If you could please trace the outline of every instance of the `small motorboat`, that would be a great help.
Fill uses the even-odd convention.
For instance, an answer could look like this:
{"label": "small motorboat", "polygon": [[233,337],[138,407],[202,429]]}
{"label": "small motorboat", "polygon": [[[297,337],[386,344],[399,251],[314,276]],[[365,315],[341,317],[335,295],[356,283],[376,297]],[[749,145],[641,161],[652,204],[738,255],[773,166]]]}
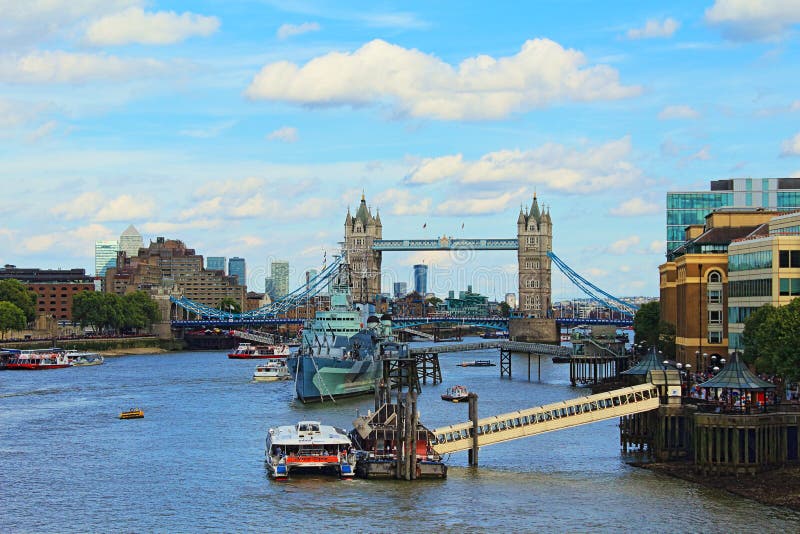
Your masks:
{"label": "small motorboat", "polygon": [[121,412],[118,419],[129,419],[144,418],[144,413],[142,409],[138,408],[133,408],[126,411]]}
{"label": "small motorboat", "polygon": [[280,359],[276,360],[272,360],[265,364],[257,366],[253,376],[254,381],[272,381],[287,380],[292,377],[288,368],[286,360]]}
{"label": "small motorboat", "polygon": [[471,361],[463,361],[456,365],[463,367],[482,367],[495,366],[496,364],[489,360],[475,360]]}
{"label": "small motorboat", "polygon": [[469,392],[465,386],[460,385],[456,385],[447,389],[445,393],[441,395],[442,400],[444,400],[456,403],[467,400],[469,395]]}

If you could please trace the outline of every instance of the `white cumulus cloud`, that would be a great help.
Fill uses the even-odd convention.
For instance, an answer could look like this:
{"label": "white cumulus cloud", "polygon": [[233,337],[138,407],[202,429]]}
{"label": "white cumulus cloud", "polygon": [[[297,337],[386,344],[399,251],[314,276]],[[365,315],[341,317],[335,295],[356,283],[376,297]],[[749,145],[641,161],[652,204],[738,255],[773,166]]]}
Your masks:
{"label": "white cumulus cloud", "polygon": [[334,52],[315,58],[302,66],[286,61],[268,64],[255,76],[245,92],[249,98],[316,106],[359,106],[388,104],[397,115],[445,120],[484,120],[504,118],[512,114],[567,101],[590,101],[628,98],[640,94],[641,87],[620,85],[618,71],[606,65],[587,66],[587,59],[581,52],[564,48],[555,42],[545,38],[526,41],[517,55],[497,58],[482,55],[466,59],[455,67],[434,56],[415,49],[408,49],[379,40],[373,40],[352,53]]}
{"label": "white cumulus cloud", "polygon": [[[641,170],[628,160],[632,150],[630,137],[626,137],[603,144],[576,149],[553,143],[549,143],[530,150],[504,150],[488,153],[474,161],[462,161],[458,164],[441,165],[441,158],[425,159],[406,176],[405,181],[410,184],[422,184],[448,180],[465,184],[487,184],[498,183],[539,185],[558,191],[573,193],[588,193],[640,184],[644,178]],[[452,161],[452,156],[442,156],[448,158]]]}
{"label": "white cumulus cloud", "polygon": [[445,215],[483,215],[499,213],[506,211],[511,202],[517,200],[525,194],[525,188],[521,188],[515,191],[495,196],[489,196],[478,198],[461,198],[444,201],[438,207],[438,213]]}
{"label": "white cumulus cloud", "polygon": [[659,206],[655,203],[649,202],[639,197],[634,197],[622,202],[620,205],[608,210],[611,215],[622,217],[627,217],[657,214],[660,210]]}
{"label": "white cumulus cloud", "polygon": [[266,136],[267,140],[276,141],[281,141],[289,143],[293,143],[299,140],[298,128],[285,126],[274,131],[270,133]]}
{"label": "white cumulus cloud", "polygon": [[679,119],[695,119],[700,116],[698,112],[690,106],[686,105],[673,105],[665,108],[658,114],[658,118],[662,120]]}
{"label": "white cumulus cloud", "polygon": [[95,220],[100,221],[124,221],[141,219],[149,217],[155,210],[155,202],[149,198],[143,197],[136,197],[129,195],[122,195],[104,203],[95,216]]}
{"label": "white cumulus cloud", "polygon": [[794,0],[716,0],[713,6],[707,9],[705,13],[705,19],[707,23],[720,28],[726,38],[737,41],[766,40],[773,40],[781,38],[792,27],[800,22],[800,1]]}
{"label": "white cumulus cloud", "polygon": [[152,76],[168,73],[171,69],[164,63],[155,59],[141,58],[123,58],[106,54],[75,53],[63,51],[39,51],[18,57],[8,56],[0,57],[0,81],[11,83],[82,83],[90,81],[118,81],[147,76]]}
{"label": "white cumulus cloud", "polygon": [[606,251],[611,254],[616,255],[623,255],[630,252],[639,245],[640,239],[638,236],[634,235],[616,241],[612,243],[607,247]]}
{"label": "white cumulus cloud", "polygon": [[391,214],[400,216],[413,215],[422,215],[430,213],[432,204],[431,198],[422,196],[419,191],[411,190],[411,191],[392,188],[379,193],[375,196],[375,200],[378,204],[391,206]]}
{"label": "white cumulus cloud", "polygon": [[305,22],[299,25],[291,24],[284,24],[279,27],[276,34],[279,39],[286,39],[293,36],[318,31],[322,28],[317,22]]}
{"label": "white cumulus cloud", "polygon": [[145,12],[141,7],[131,7],[121,12],[105,16],[92,23],[86,31],[86,40],[93,45],[122,45],[134,43],[153,45],[163,45],[176,43],[194,36],[209,36],[218,30],[220,23],[216,17],[199,15],[187,12],[181,14],[164,11],[151,13]]}
{"label": "white cumulus cloud", "polygon": [[628,30],[627,37],[634,40],[643,39],[671,37],[680,26],[679,22],[671,18],[667,18],[662,21],[655,19],[648,19],[643,28],[636,28]]}
{"label": "white cumulus cloud", "polygon": [[782,144],[782,148],[781,155],[786,156],[800,156],[800,133],[799,133],[789,139],[785,140]]}

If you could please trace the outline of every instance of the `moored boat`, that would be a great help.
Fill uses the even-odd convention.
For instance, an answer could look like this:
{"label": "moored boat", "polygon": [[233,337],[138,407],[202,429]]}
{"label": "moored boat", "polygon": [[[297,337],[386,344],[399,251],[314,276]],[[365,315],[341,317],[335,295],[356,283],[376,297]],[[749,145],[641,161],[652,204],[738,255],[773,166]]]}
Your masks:
{"label": "moored boat", "polygon": [[104,357],[96,353],[72,351],[67,351],[66,354],[72,366],[89,366],[100,365],[104,363]]}
{"label": "moored boat", "polygon": [[489,360],[474,360],[470,361],[463,361],[456,365],[463,367],[482,367],[495,366],[496,364]]}
{"label": "moored boat", "polygon": [[256,367],[253,377],[253,381],[272,381],[287,380],[292,378],[285,360],[281,359],[272,359],[269,361]]}
{"label": "moored boat", "polygon": [[311,472],[332,473],[344,478],[353,476],[356,458],[351,441],[344,430],[328,425],[323,425],[318,421],[301,421],[294,425],[277,426],[268,430],[265,449],[265,459],[270,477],[277,479],[287,479],[292,473]]}
{"label": "moored boat", "polygon": [[126,411],[121,412],[118,419],[133,419],[144,418],[144,413],[142,409],[138,408],[133,408]]}
{"label": "moored boat", "polygon": [[291,355],[289,345],[281,344],[257,345],[249,343],[240,343],[234,352],[228,354],[228,358],[233,359],[255,359],[278,358],[285,358]]}
{"label": "moored boat", "polygon": [[468,399],[469,393],[468,389],[462,385],[456,385],[447,389],[445,393],[441,395],[442,400],[444,400],[456,403],[463,401]]}

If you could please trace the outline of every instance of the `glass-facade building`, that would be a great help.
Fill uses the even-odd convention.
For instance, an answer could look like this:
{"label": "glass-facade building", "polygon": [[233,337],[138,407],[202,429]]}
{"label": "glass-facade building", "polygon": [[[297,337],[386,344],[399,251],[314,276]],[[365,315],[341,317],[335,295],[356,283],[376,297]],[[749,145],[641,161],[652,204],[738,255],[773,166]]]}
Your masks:
{"label": "glass-facade building", "polygon": [[414,274],[414,291],[423,296],[427,294],[427,280],[428,266],[423,264],[418,264],[413,266]]}
{"label": "glass-facade building", "polygon": [[228,275],[237,277],[239,285],[246,285],[246,269],[245,258],[233,257],[228,260]]}
{"label": "glass-facade building", "polygon": [[394,282],[393,287],[393,297],[396,299],[404,297],[407,293],[407,282]]}
{"label": "glass-facade building", "polygon": [[288,294],[289,290],[289,263],[286,261],[275,261],[271,263],[270,270],[273,288],[274,298],[281,298]]}
{"label": "glass-facade building", "polygon": [[117,253],[119,250],[119,245],[117,241],[97,241],[95,244],[95,276],[103,278],[106,274],[107,269],[111,267],[116,267]]}
{"label": "glass-facade building", "polygon": [[668,192],[666,203],[666,237],[668,253],[685,242],[684,231],[687,226],[704,224],[705,215],[718,208],[728,207],[747,208],[764,208],[768,210],[789,211],[800,209],[800,178],[736,178],[732,179],[710,181],[711,191],[687,192]]}
{"label": "glass-facade building", "polygon": [[224,257],[212,257],[210,256],[206,258],[206,270],[217,270],[225,272],[226,258]]}

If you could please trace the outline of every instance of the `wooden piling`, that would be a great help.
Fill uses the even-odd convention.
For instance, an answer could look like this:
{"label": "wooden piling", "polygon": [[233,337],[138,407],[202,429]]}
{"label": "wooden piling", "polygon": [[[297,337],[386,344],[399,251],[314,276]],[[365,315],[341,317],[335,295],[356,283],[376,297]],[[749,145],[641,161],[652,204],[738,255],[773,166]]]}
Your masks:
{"label": "wooden piling", "polygon": [[478,467],[478,461],[478,395],[474,393],[469,393],[468,398],[468,406],[469,418],[472,423],[472,445],[468,452],[468,457],[469,465],[473,467]]}

